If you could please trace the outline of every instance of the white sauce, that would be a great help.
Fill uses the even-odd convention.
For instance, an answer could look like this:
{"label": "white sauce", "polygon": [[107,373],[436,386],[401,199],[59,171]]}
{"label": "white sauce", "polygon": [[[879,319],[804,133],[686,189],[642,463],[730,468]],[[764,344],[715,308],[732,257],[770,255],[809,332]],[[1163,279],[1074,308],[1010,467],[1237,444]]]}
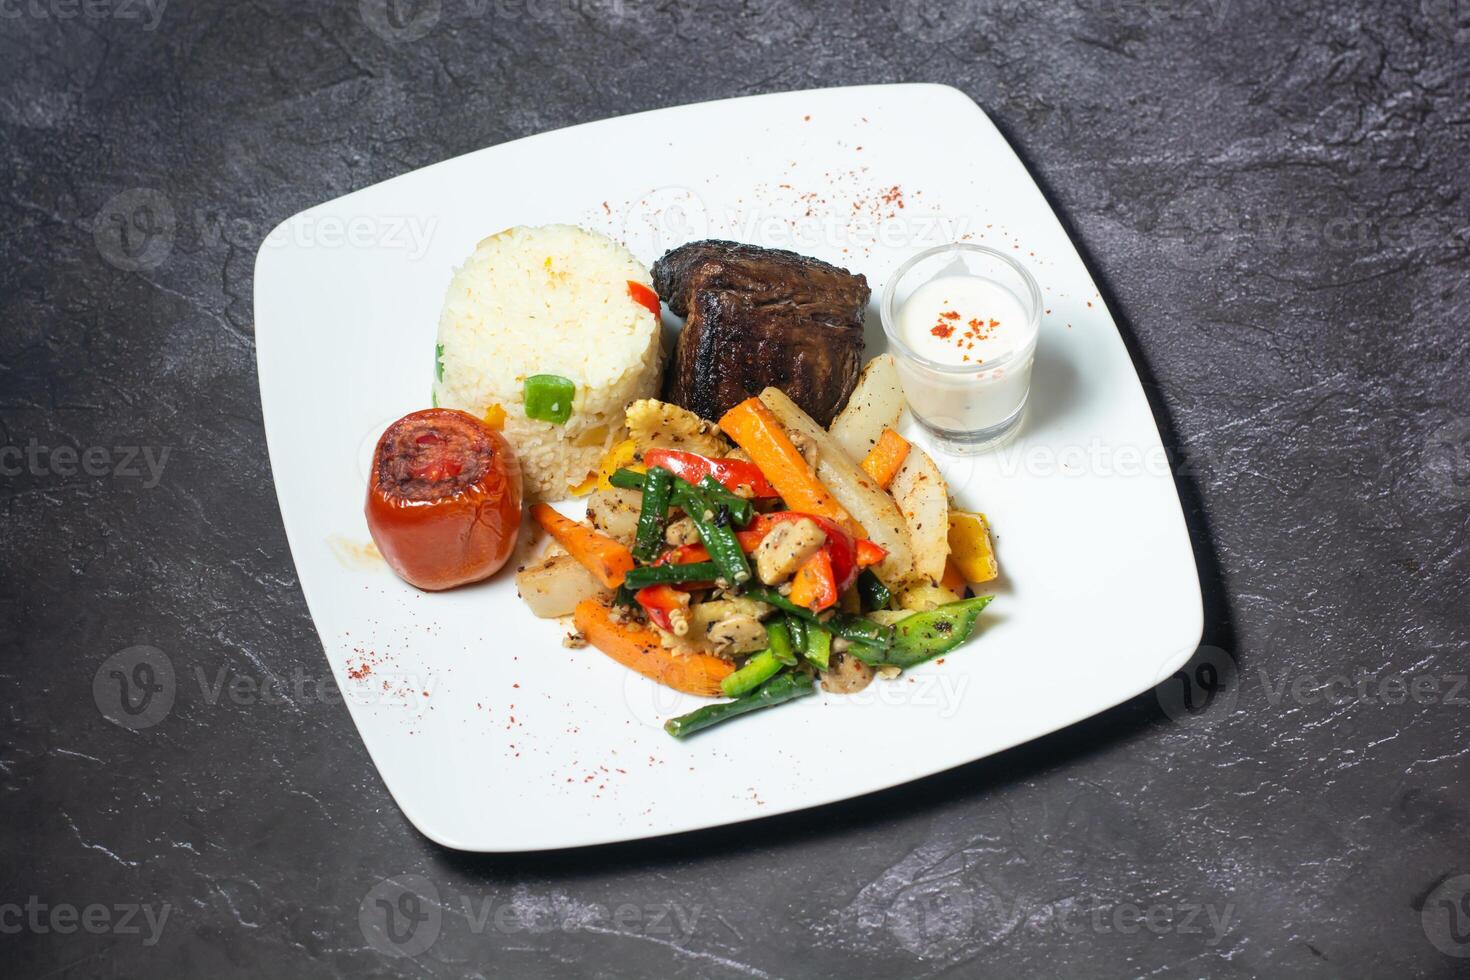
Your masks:
{"label": "white sauce", "polygon": [[973,364],[979,367],[1002,359],[1028,346],[1035,338],[1035,326],[1028,318],[1022,304],[1010,290],[989,279],[966,275],[940,276],[918,287],[898,313],[901,336],[912,351],[922,357],[947,365]]}
{"label": "white sauce", "polygon": [[[974,366],[974,372],[938,372],[910,360],[900,359],[900,371],[908,400],[915,413],[930,425],[958,435],[977,433],[1005,423],[1023,408],[1029,391],[1032,359],[1038,326],[1027,314],[1027,308],[1012,291],[990,279],[971,275],[940,276],[918,287],[897,313],[897,332],[913,354],[947,366]],[[1022,356],[997,366],[1019,352]]]}

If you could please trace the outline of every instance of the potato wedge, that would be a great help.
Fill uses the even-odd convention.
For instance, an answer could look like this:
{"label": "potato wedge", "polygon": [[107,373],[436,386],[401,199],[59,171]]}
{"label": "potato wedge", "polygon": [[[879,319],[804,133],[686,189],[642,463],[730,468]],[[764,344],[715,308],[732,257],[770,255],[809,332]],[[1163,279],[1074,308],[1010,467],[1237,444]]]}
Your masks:
{"label": "potato wedge", "polygon": [[818,451],[817,477],[842,506],[861,526],[867,537],[887,551],[887,557],[873,570],[885,582],[901,582],[910,577],[913,569],[913,552],[908,527],[896,501],[877,486],[834,438],[779,389],[767,387],[759,397],[787,429],[801,433],[817,443]]}
{"label": "potato wedge", "polygon": [[854,461],[860,461],[876,444],[885,428],[896,428],[905,403],[895,361],[890,354],[882,354],[870,360],[863,370],[858,382],[844,409],[834,420],[830,428],[830,433]]}
{"label": "potato wedge", "polygon": [[920,447],[913,446],[890,488],[906,523],[912,545],[911,576],[937,583],[942,579],[949,554],[949,509],[946,483],[933,461]]}
{"label": "potato wedge", "polygon": [[926,611],[961,600],[964,596],[944,586],[922,580],[898,592],[897,600],[901,609],[912,611]]}
{"label": "potato wedge", "polygon": [[606,489],[598,489],[589,496],[587,507],[587,517],[596,529],[630,547],[636,537],[637,523],[642,504],[642,494],[635,490],[626,490],[610,486]]}
{"label": "potato wedge", "polygon": [[517,589],[535,616],[542,618],[554,618],[572,614],[583,599],[613,595],[593,575],[571,556],[565,553],[552,556],[522,570],[516,576]]}

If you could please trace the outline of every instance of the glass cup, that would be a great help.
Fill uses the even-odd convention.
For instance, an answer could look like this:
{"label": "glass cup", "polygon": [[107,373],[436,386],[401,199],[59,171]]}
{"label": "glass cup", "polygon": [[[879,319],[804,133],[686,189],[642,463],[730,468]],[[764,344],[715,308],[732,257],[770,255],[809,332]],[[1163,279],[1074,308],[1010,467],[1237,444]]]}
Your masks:
{"label": "glass cup", "polygon": [[[1036,281],[1023,266],[1004,253],[988,247],[955,242],[922,251],[900,266],[885,286],[880,307],[882,325],[911,411],[924,427],[934,434],[946,452],[971,455],[1002,445],[1017,433],[1027,404],[1041,315],[1041,295]],[[899,320],[904,305],[921,286],[941,276],[975,276],[1007,291],[1019,305],[1026,319],[1020,326],[1025,339],[1022,345],[1000,358],[985,361],[982,365],[942,363],[916,353],[904,338]]]}

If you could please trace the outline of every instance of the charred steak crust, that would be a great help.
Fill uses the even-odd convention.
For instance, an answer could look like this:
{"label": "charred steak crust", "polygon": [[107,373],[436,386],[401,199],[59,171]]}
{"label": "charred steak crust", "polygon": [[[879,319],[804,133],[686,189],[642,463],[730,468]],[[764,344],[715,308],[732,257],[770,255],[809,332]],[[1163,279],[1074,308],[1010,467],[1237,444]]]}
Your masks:
{"label": "charred steak crust", "polygon": [[870,290],[864,277],[797,253],[722,241],[701,241],[673,249],[656,262],[653,272],[655,289],[676,315],[687,317],[666,381],[665,399],[715,421],[732,406],[770,386],[778,386],[824,427],[842,409],[856,384],[864,347],[862,325]]}

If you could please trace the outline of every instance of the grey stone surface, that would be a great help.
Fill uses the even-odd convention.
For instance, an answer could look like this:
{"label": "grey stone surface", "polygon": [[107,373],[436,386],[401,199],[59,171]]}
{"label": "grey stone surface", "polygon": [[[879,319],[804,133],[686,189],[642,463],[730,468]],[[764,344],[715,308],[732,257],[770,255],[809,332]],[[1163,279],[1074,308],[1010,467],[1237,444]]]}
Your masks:
{"label": "grey stone surface", "polygon": [[[1470,701],[1467,669],[1470,496],[1470,9],[1463,0],[1373,4],[1202,0],[729,3],[701,0],[174,1],[6,0],[0,4],[0,456],[3,737],[0,741],[0,950],[8,976],[958,977],[965,976],[1453,977],[1470,971]],[[1173,451],[1207,598],[1206,654],[1193,678],[1228,682],[1197,715],[1149,695],[1036,743],[906,788],[739,828],[580,852],[489,859],[445,852],[418,836],[387,796],[343,708],[291,683],[323,665],[274,504],[254,372],[250,275],[256,246],[274,224],[302,208],[457,153],[567,124],[696,100],[833,84],[911,80],[950,82],[973,96],[1015,143],[1078,240],[1127,336]],[[166,719],[99,711],[120,676],[145,682],[156,653],[184,675]],[[372,924],[378,899],[412,912],[405,888],[432,899],[415,938],[397,946]],[[248,686],[284,682],[281,698]]]}

